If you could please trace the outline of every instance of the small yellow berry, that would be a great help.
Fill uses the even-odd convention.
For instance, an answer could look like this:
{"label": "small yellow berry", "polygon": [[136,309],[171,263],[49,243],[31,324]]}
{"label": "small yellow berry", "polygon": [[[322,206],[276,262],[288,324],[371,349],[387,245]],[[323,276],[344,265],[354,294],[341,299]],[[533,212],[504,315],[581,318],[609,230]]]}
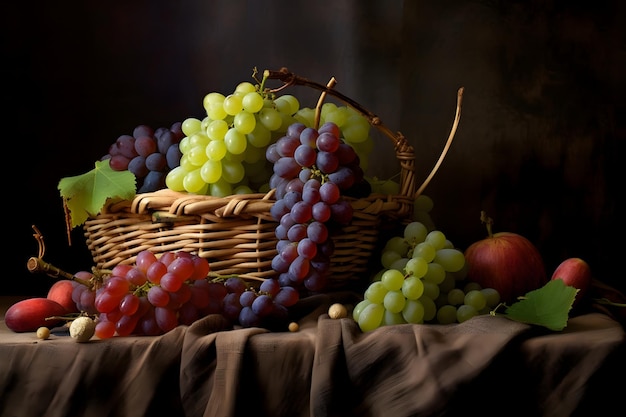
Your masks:
{"label": "small yellow berry", "polygon": [[328,314],[331,319],[338,319],[347,317],[347,310],[345,306],[343,304],[339,303],[334,303],[336,304],[333,304],[329,307]]}
{"label": "small yellow berry", "polygon": [[69,330],[70,332],[70,336],[78,342],[85,342],[89,341],[95,332],[95,321],[88,317],[83,316],[79,317],[71,322]]}
{"label": "small yellow berry", "polygon": [[297,332],[299,329],[299,327],[298,323],[294,322],[291,322],[288,327],[289,331],[292,332]]}
{"label": "small yellow berry", "polygon": [[36,332],[37,338],[40,339],[44,340],[49,338],[50,334],[50,330],[46,327],[39,327]]}

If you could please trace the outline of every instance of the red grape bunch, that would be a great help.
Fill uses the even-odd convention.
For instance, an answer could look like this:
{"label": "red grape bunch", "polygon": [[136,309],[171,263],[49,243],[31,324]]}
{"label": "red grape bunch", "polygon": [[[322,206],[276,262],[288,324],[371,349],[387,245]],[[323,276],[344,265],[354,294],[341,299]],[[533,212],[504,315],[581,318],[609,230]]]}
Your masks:
{"label": "red grape bunch", "polygon": [[126,134],[120,135],[115,142],[110,146],[107,154],[103,156],[101,160],[109,159],[110,166],[113,170],[120,171],[128,170],[135,175],[137,182],[137,193],[151,192],[161,189],[166,188],[165,179],[168,172],[178,166],[182,155],[179,149],[179,144],[184,136],[181,128],[182,122],[176,122],[170,128],[162,127],[155,130],[146,125],[139,125],[134,128],[132,135]]}
{"label": "red grape bunch", "polygon": [[281,287],[276,280],[266,280],[254,287],[238,276],[209,278],[210,266],[206,259],[184,251],[162,253],[159,257],[147,249],[137,254],[135,265],[121,264],[116,266],[106,275],[95,277],[92,272],[80,271],[74,275],[84,283],[75,283],[72,298],[78,309],[96,318],[95,335],[101,339],[131,335],[162,335],[180,325],[189,325],[201,318],[211,314],[220,314],[233,326],[285,329],[289,308],[299,301],[299,292],[291,287]]}
{"label": "red grape bunch", "polygon": [[272,260],[272,268],[280,274],[277,279],[282,286],[291,286],[317,293],[326,287],[334,247],[332,234],[337,227],[350,224],[353,214],[353,208],[345,196],[369,195],[368,184],[359,163],[359,157],[352,146],[342,141],[339,127],[334,122],[326,122],[317,130],[300,123],[294,123],[288,127],[286,134],[268,147],[266,157],[273,165],[273,173],[269,185],[276,190],[276,201],[270,211],[273,218],[279,223],[275,230],[277,254]]}

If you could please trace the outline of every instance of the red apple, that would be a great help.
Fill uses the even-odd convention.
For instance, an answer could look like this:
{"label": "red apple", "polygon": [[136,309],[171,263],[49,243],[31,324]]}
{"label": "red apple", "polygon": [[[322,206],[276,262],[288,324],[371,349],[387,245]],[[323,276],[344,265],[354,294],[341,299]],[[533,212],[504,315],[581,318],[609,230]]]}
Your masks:
{"label": "red apple", "polygon": [[76,304],[72,298],[72,293],[76,285],[81,285],[74,281],[67,279],[63,279],[57,281],[52,285],[47,294],[47,298],[51,300],[55,301],[65,307],[69,313],[75,313],[80,312]]}
{"label": "red apple", "polygon": [[577,304],[585,295],[591,285],[592,277],[591,269],[587,262],[580,258],[576,257],[566,259],[559,264],[553,273],[551,279],[562,279],[565,284],[573,287],[579,289],[574,304]]}
{"label": "red apple", "polygon": [[41,297],[23,299],[15,303],[8,308],[5,314],[5,323],[8,328],[15,332],[34,332],[40,327],[45,327],[52,328],[62,323],[63,319],[46,320],[46,318],[57,316],[63,316],[68,313],[65,307],[55,301]]}
{"label": "red apple", "polygon": [[495,288],[499,293],[502,301],[508,303],[516,302],[518,296],[523,296],[528,292],[542,287],[548,280],[544,263],[541,255],[536,246],[523,236],[512,232],[500,232],[495,234],[491,232],[491,219],[483,220],[487,225],[488,237],[472,244],[466,249],[465,254],[467,266],[467,280],[480,284],[484,288]]}

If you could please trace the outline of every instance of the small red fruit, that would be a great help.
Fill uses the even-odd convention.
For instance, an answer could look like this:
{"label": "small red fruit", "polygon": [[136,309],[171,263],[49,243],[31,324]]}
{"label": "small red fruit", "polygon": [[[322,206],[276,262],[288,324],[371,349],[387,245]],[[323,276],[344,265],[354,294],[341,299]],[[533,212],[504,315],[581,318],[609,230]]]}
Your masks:
{"label": "small red fruit", "polygon": [[484,288],[495,288],[499,293],[502,301],[508,303],[515,302],[517,298],[524,295],[528,292],[542,287],[548,280],[543,260],[537,248],[526,238],[518,234],[509,232],[501,232],[493,234],[491,229],[492,221],[482,211],[481,220],[487,225],[488,237],[472,244],[465,250],[465,256],[468,269],[467,274],[467,280],[480,284]]}
{"label": "small red fruit", "polygon": [[592,274],[591,269],[587,262],[580,258],[576,257],[565,259],[565,260],[559,264],[552,275],[551,280],[558,279],[562,279],[565,284],[573,287],[579,289],[574,302],[574,306],[583,299],[591,284],[592,278]]}
{"label": "small red fruit", "polygon": [[15,332],[35,332],[38,328],[43,327],[52,328],[62,323],[63,319],[46,320],[46,318],[57,316],[62,316],[68,313],[65,307],[55,301],[41,297],[36,297],[22,300],[15,303],[8,308],[5,314],[5,323],[8,328]]}
{"label": "small red fruit", "polygon": [[47,294],[47,298],[51,300],[55,301],[65,307],[69,313],[75,313],[80,312],[76,304],[72,298],[72,293],[76,285],[82,285],[68,279],[63,279],[57,281],[52,285]]}

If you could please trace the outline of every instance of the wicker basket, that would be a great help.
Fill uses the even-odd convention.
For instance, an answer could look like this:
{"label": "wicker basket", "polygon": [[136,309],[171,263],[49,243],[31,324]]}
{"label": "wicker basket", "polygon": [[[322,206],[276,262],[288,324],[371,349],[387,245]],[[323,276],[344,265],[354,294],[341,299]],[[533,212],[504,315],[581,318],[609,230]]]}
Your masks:
{"label": "wicker basket", "polygon": [[[86,242],[98,269],[109,269],[118,264],[132,264],[141,250],[150,250],[157,254],[169,251],[186,251],[196,253],[210,262],[211,271],[222,275],[237,274],[243,277],[261,280],[276,277],[277,273],[271,267],[272,258],[277,254],[275,231],[277,223],[269,213],[274,201],[274,189],[267,193],[232,195],[225,197],[187,194],[164,189],[155,192],[137,194],[132,201],[109,202],[98,215],[87,220],[84,225]],[[370,121],[392,141],[400,168],[400,193],[396,195],[372,194],[365,198],[349,198],[354,210],[352,223],[333,236],[335,248],[331,261],[328,289],[340,289],[363,277],[368,271],[368,265],[376,248],[381,227],[411,218],[416,191],[413,149],[402,135],[392,133],[373,115],[348,98],[329,88],[300,78],[282,70],[272,74],[287,83],[297,83],[310,85],[336,97],[361,111]]]}

